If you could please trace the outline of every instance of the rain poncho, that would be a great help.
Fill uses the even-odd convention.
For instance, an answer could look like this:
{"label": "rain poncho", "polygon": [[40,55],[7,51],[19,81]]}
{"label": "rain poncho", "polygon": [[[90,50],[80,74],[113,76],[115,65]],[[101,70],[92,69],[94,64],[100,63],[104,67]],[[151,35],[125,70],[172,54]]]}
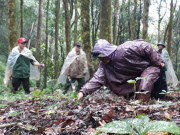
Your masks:
{"label": "rain poncho", "polygon": [[127,83],[127,81],[131,79],[135,79],[137,77],[145,77],[149,79],[147,80],[140,80],[136,85],[138,91],[142,90],[151,91],[153,90],[154,84],[157,80],[159,77],[160,69],[160,65],[163,61],[160,56],[152,46],[146,42],[142,40],[129,41],[124,43],[119,46],[112,45],[105,40],[100,39],[97,43],[96,42],[93,52],[94,54],[99,53],[103,54],[110,58],[111,61],[107,64],[100,62],[98,70],[96,72],[93,77],[80,91],[85,95],[90,94],[98,89],[103,85],[105,85],[116,94],[119,95],[126,96],[131,93],[135,91],[132,84]]}
{"label": "rain poncho", "polygon": [[[30,50],[29,49],[25,47],[20,53],[19,48],[19,46],[17,46],[13,48],[8,58],[7,65],[5,73],[4,83],[6,87],[7,86],[10,78],[8,77],[11,76],[13,73],[13,68],[19,56],[22,55],[26,57],[35,61],[37,61]],[[37,66],[32,66],[34,65],[30,64],[30,79],[37,80],[41,79],[40,78],[40,73]]]}
{"label": "rain poncho", "polygon": [[172,86],[173,89],[177,89],[178,81],[177,77],[176,76],[175,72],[173,68],[172,63],[170,59],[169,55],[166,49],[164,49],[166,48],[162,49],[161,54],[161,56],[163,60],[165,63],[165,64],[167,71],[165,72],[166,76],[167,85],[168,84],[169,84],[171,88]]}
{"label": "rain poncho", "polygon": [[[81,74],[86,73],[85,80],[88,80],[89,78],[89,74],[87,61],[85,52],[84,52],[81,48],[80,53],[78,56],[75,50],[75,48],[73,48],[71,52],[70,51],[66,58],[64,63],[59,77],[57,82],[57,86],[59,84],[65,84],[67,79],[67,75],[70,75],[70,76],[75,78],[77,77],[77,78],[83,75],[76,74],[76,72],[73,73],[73,72],[74,70],[68,68],[76,68],[75,66],[77,66],[77,67],[78,68],[78,66],[81,66],[83,67],[79,67],[80,68],[83,68],[84,69],[83,72],[79,73]],[[77,65],[73,65],[76,63],[73,63],[77,60],[80,61],[81,65]],[[67,72],[71,72],[70,74]],[[74,75],[72,76],[71,76],[72,74]]]}

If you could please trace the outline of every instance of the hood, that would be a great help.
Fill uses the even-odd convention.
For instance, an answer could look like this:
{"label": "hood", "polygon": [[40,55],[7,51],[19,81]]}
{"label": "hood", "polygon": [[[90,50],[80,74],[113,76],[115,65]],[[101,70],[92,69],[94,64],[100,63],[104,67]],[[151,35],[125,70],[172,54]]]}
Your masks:
{"label": "hood", "polygon": [[103,54],[107,56],[108,56],[114,52],[117,48],[118,47],[114,45],[109,43],[107,40],[103,39],[99,39],[95,45],[93,50],[92,53],[93,54]]}

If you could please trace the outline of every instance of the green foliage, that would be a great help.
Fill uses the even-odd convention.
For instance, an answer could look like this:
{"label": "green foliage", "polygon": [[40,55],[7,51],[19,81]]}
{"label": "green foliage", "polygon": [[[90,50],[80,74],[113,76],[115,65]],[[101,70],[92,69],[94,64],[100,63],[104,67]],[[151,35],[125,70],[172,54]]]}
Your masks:
{"label": "green foliage", "polygon": [[162,95],[168,96],[173,92],[175,91],[170,91],[162,90],[162,92],[158,94],[164,94]]}
{"label": "green foliage", "polygon": [[145,135],[150,131],[156,131],[154,132],[165,131],[174,134],[178,135],[180,132],[180,127],[177,126],[174,122],[158,121],[150,121],[150,119],[146,116],[142,115],[138,115],[137,118],[130,118],[123,121],[114,121],[105,125],[104,127],[100,128],[99,129],[99,133],[98,131],[97,135],[102,132],[110,133],[121,134],[130,134],[135,135],[137,133],[139,135]]}
{"label": "green foliage", "polygon": [[8,107],[8,105],[6,104],[0,104],[0,108],[4,107]]}
{"label": "green foliage", "polygon": [[45,93],[45,90],[39,91],[40,90],[36,90],[31,93],[31,94],[33,98],[38,99],[42,99]]}
{"label": "green foliage", "polygon": [[[147,80],[147,78],[145,77],[136,77],[135,80],[133,80],[131,79],[127,81],[129,84],[134,84],[134,101],[136,97],[136,92],[137,94],[136,89],[136,84],[138,80]],[[144,93],[142,94],[146,94],[148,93]],[[141,93],[142,93],[142,92],[141,91]]]}
{"label": "green foliage", "polygon": [[5,92],[2,92],[0,96],[0,100],[2,100],[6,101],[10,103],[11,102],[13,102],[17,100],[23,100],[32,99],[32,98],[29,94],[25,94],[24,91],[19,91],[15,94],[11,93],[13,92],[3,91]]}
{"label": "green foliage", "polygon": [[3,80],[4,79],[5,71],[5,64],[0,61],[0,92],[4,90],[5,88]]}
{"label": "green foliage", "polygon": [[4,115],[11,116],[15,116],[19,115],[23,113],[23,111],[11,111],[7,113]]}

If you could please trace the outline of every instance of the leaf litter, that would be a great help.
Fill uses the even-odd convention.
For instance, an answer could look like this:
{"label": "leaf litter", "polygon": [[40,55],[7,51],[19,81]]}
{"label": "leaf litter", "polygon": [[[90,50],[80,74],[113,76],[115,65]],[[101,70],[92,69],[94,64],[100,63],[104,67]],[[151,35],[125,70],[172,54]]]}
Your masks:
{"label": "leaf litter", "polygon": [[[136,101],[128,101],[122,97],[118,97],[112,93],[108,90],[100,89],[90,96],[86,97],[80,102],[74,102],[73,99],[63,98],[57,98],[57,97],[46,99],[39,99],[19,100],[9,103],[2,100],[0,102],[1,105],[0,110],[0,133],[5,135],[18,134],[34,134],[39,135],[44,134],[48,134],[57,135],[55,134],[64,135],[94,135],[98,132],[98,128],[103,127],[107,123],[114,121],[118,121],[123,120],[127,118],[135,118],[139,114],[144,114],[152,120],[169,121],[173,121],[180,127],[180,103],[177,99],[177,95],[180,93],[173,94],[176,96],[175,100],[172,93],[171,96],[171,100],[168,99],[153,101],[149,103],[143,103]],[[101,135],[109,135],[106,133],[101,133]]]}

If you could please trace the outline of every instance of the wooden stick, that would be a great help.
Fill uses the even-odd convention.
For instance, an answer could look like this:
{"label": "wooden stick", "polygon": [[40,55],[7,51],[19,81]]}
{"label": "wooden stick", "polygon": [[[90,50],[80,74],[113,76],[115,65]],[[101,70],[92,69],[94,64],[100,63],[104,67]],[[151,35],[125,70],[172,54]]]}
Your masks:
{"label": "wooden stick", "polygon": [[10,123],[8,124],[4,124],[0,125],[0,128],[3,128],[10,127],[18,124],[16,123]]}

